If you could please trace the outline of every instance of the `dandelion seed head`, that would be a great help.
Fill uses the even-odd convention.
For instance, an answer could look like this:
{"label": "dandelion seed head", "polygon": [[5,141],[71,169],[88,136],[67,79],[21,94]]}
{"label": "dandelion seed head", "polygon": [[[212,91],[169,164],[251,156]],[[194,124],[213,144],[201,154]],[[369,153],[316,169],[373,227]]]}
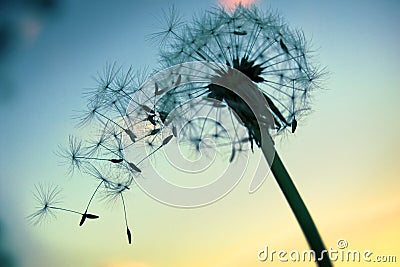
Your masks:
{"label": "dandelion seed head", "polygon": [[[295,123],[310,111],[310,92],[319,87],[317,81],[321,78],[323,71],[311,63],[312,53],[309,48],[303,33],[289,28],[280,16],[272,12],[264,13],[254,6],[248,6],[249,2],[233,1],[227,1],[224,6],[235,4],[236,9],[228,11],[222,8],[210,10],[200,17],[196,17],[188,22],[173,35],[167,36],[161,49],[161,56],[164,66],[170,66],[184,62],[199,61],[214,62],[227,65],[245,74],[258,88],[263,94],[270,107],[269,111],[274,116],[276,133],[280,133]],[[211,83],[205,86],[208,91],[207,97],[226,102],[237,114],[248,129],[251,138],[260,146],[260,136],[258,128],[248,106],[232,92],[220,86]],[[176,104],[177,97],[169,105]],[[185,94],[190,98],[195,95]],[[175,94],[171,90],[171,95]]]}

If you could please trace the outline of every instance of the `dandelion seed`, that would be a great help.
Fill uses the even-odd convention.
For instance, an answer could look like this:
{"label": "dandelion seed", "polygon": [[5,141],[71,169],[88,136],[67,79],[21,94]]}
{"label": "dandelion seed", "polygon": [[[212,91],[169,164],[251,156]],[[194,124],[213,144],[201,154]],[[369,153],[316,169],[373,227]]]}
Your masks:
{"label": "dandelion seed", "polygon": [[120,163],[124,161],[124,159],[109,159],[110,162],[115,163]]}
{"label": "dandelion seed", "polygon": [[171,140],[174,136],[175,135],[171,135],[167,137],[163,140],[162,145],[163,146],[167,145]]}
{"label": "dandelion seed", "polygon": [[234,146],[232,149],[231,155],[229,160],[230,164],[233,160],[235,156],[236,152],[236,150]]}
{"label": "dandelion seed", "polygon": [[182,76],[179,74],[177,80],[175,82],[175,86],[176,86],[180,85]]}
{"label": "dandelion seed", "polygon": [[155,83],[155,93],[153,94],[158,95],[159,91],[159,88],[157,83]]}
{"label": "dandelion seed", "polygon": [[129,137],[132,142],[135,143],[135,141],[137,137],[130,129],[124,129],[125,132]]}
{"label": "dandelion seed", "polygon": [[128,227],[126,228],[127,230],[128,242],[130,245],[132,241],[132,237],[130,229]]}
{"label": "dandelion seed", "polygon": [[281,38],[279,42],[282,49],[285,53],[289,54],[289,51],[287,47]]}
{"label": "dandelion seed", "polygon": [[140,173],[141,171],[141,169],[136,166],[136,165],[131,162],[128,162],[128,165],[135,171]]}
{"label": "dandelion seed", "polygon": [[[98,180],[99,180],[100,184],[98,187],[99,187],[103,184],[106,186],[104,187],[109,187],[112,182],[106,175],[95,166],[94,165],[90,165],[90,166],[86,171],[86,173],[95,178]],[[98,188],[94,191],[97,192]],[[110,168],[109,171],[110,173]]]}
{"label": "dandelion seed", "polygon": [[132,237],[131,232],[129,229],[127,215],[126,204],[123,193],[127,190],[128,190],[133,180],[129,175],[129,179],[125,179],[122,181],[118,181],[118,179],[122,178],[121,175],[120,177],[116,177],[117,180],[109,187],[105,193],[105,194],[104,198],[113,201],[120,199],[122,203],[125,222],[126,231],[128,239],[128,243],[131,244],[132,240]]}
{"label": "dandelion seed", "polygon": [[35,186],[36,192],[34,193],[34,197],[37,203],[36,207],[38,210],[27,217],[30,222],[35,225],[39,224],[41,221],[46,220],[50,216],[55,217],[55,216],[51,207],[60,204],[61,202],[59,198],[59,195],[61,191],[59,187],[50,185],[51,186],[45,186],[41,184]]}
{"label": "dandelion seed", "polygon": [[82,214],[81,221],[80,220],[79,226],[82,226],[84,223],[86,219],[97,219],[100,217],[97,215],[87,213],[83,213],[85,214]]}
{"label": "dandelion seed", "polygon": [[159,128],[151,130],[149,134],[148,133],[149,136],[156,135],[162,130]]}
{"label": "dandelion seed", "polygon": [[246,35],[247,35],[247,32],[245,31],[235,31],[237,30],[233,31],[233,34],[236,35],[243,35],[241,36]]}
{"label": "dandelion seed", "polygon": [[141,105],[142,109],[148,113],[150,114],[154,114],[154,110],[145,105]]}
{"label": "dandelion seed", "polygon": [[167,90],[168,92],[169,88],[166,88],[159,90],[158,84],[156,82],[155,85],[155,96],[158,96],[164,94]]}
{"label": "dandelion seed", "polygon": [[158,44],[163,45],[165,40],[171,35],[175,34],[177,29],[182,25],[181,17],[174,6],[171,6],[168,11],[163,10],[163,14],[159,17],[163,20],[159,21],[162,26],[164,26],[160,31],[152,34],[148,37],[149,40],[153,42]]}
{"label": "dandelion seed", "polygon": [[[61,204],[60,196],[61,190],[58,186],[39,184],[35,186],[36,191],[34,193],[34,197],[37,203],[37,211],[31,214],[27,217],[28,221],[34,225],[37,225],[45,221],[50,217],[56,218],[55,213],[56,210],[83,215],[82,213],[72,210],[60,207],[57,205]],[[96,215],[90,214],[90,218],[93,219],[100,218]]]}
{"label": "dandelion seed", "polygon": [[92,156],[95,155],[100,152],[101,149],[106,149],[107,151],[106,142],[107,142],[109,137],[106,134],[106,132],[107,126],[102,129],[102,132],[99,138],[93,141],[88,142],[92,145],[90,145],[87,147],[88,153],[88,155]]}
{"label": "dandelion seed", "polygon": [[173,126],[172,129],[173,136],[178,137],[178,135],[177,131],[176,126]]}
{"label": "dandelion seed", "polygon": [[292,133],[294,133],[297,127],[297,121],[294,117],[291,124],[292,130],[291,128]]}

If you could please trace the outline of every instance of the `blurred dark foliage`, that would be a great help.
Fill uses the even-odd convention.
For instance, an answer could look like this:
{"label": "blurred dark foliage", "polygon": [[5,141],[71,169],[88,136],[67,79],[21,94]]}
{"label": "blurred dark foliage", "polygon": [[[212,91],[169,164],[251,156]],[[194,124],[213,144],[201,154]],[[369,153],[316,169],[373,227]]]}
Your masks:
{"label": "blurred dark foliage", "polygon": [[11,85],[8,75],[9,70],[8,65],[12,59],[12,54],[18,52],[18,46],[24,43],[33,41],[38,35],[49,17],[56,13],[60,5],[60,0],[0,0],[0,104],[10,99],[13,95],[15,90]]}
{"label": "blurred dark foliage", "polygon": [[23,26],[24,20],[30,19],[40,21],[40,22],[56,10],[58,6],[58,0],[0,0],[0,60],[2,60],[8,53],[16,44],[15,42],[17,42],[24,38],[24,31]]}
{"label": "blurred dark foliage", "polygon": [[13,256],[11,255],[10,250],[4,236],[4,229],[0,221],[0,267],[17,267],[16,262]]}

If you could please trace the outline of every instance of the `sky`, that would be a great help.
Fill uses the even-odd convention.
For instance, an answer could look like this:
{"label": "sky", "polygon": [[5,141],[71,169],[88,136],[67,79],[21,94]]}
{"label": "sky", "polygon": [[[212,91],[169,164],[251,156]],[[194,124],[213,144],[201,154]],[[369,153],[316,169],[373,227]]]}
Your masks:
{"label": "sky", "polygon": [[[5,253],[23,267],[49,266],[116,267],[208,266],[288,266],[289,262],[259,262],[256,253],[267,245],[272,249],[303,250],[308,248],[301,231],[274,179],[271,175],[256,193],[249,195],[246,188],[253,172],[247,171],[241,183],[228,195],[212,205],[195,209],[183,209],[162,205],[135,187],[127,197],[129,217],[134,233],[134,244],[127,245],[120,208],[96,203],[92,208],[102,213],[101,220],[78,227],[79,217],[58,214],[57,219],[37,227],[28,224],[26,218],[35,208],[32,193],[37,182],[52,182],[64,188],[64,204],[81,210],[95,183],[78,175],[69,177],[55,152],[59,145],[67,144],[69,134],[80,134],[72,118],[76,111],[84,108],[83,90],[95,86],[94,78],[109,61],[136,68],[154,68],[157,63],[157,45],[148,41],[146,37],[159,27],[163,10],[173,4],[186,18],[218,4],[215,0],[203,1],[76,1],[58,1],[52,14],[37,16],[22,15],[26,31],[20,41],[15,43],[0,60],[2,99],[0,103],[1,122],[0,143],[0,252]],[[330,71],[322,89],[314,94],[313,112],[299,126],[296,133],[280,139],[276,148],[292,176],[313,217],[327,247],[336,248],[337,239],[346,239],[350,249],[371,250],[376,255],[396,255],[400,261],[400,214],[399,177],[400,147],[398,115],[400,108],[397,102],[400,98],[400,48],[399,15],[400,1],[318,1],[259,0],[255,3],[264,10],[273,9],[284,17],[290,26],[302,29],[316,51],[316,59]],[[335,266],[365,266],[361,263],[335,262]],[[295,266],[310,266],[306,262]],[[381,266],[376,262],[367,266]],[[396,266],[393,262],[384,266]]]}

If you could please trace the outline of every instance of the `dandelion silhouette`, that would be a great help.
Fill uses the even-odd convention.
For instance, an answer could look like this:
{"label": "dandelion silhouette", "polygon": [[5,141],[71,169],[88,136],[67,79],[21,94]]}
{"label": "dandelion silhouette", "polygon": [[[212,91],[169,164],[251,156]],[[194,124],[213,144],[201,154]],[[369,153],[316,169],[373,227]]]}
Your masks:
{"label": "dandelion silhouette", "polygon": [[[135,72],[131,67],[125,71],[115,64],[108,64],[97,80],[98,85],[85,93],[88,108],[78,116],[78,125],[91,129],[91,140],[82,141],[70,135],[68,148],[60,148],[59,154],[65,161],[71,174],[77,171],[98,181],[97,187],[93,188],[83,212],[71,211],[81,215],[80,225],[96,216],[87,212],[98,194],[104,200],[121,202],[128,242],[132,243],[132,234],[129,228],[125,195],[132,186],[156,178],[150,175],[152,163],[160,153],[177,144],[183,148],[176,157],[188,158],[187,167],[192,162],[200,166],[199,170],[207,169],[208,165],[196,160],[204,154],[212,158],[216,155],[208,153],[208,149],[219,149],[219,155],[226,156],[226,162],[232,167],[245,152],[253,151],[257,147],[261,149],[311,248],[320,256],[325,248],[315,225],[306,207],[274,147],[272,137],[288,131],[295,133],[300,119],[310,111],[310,93],[319,86],[323,71],[311,63],[306,41],[301,31],[291,31],[277,14],[265,14],[254,7],[250,8],[239,6],[230,13],[222,9],[214,9],[188,23],[183,23],[173,7],[166,19],[166,27],[150,37],[161,46],[161,67],[166,68],[149,77],[142,71]],[[30,219],[39,222],[56,209],[69,211],[56,206],[56,191],[38,186],[39,192],[35,197],[41,202],[39,210],[31,215]],[[332,266],[328,258],[318,259],[318,266]],[[215,198],[206,204],[222,197],[226,192],[209,192]],[[238,181],[234,181],[228,186],[233,187]],[[193,207],[198,204],[191,202],[188,206]],[[178,170],[185,168],[177,165]],[[180,205],[161,201],[176,206]]]}
{"label": "dandelion silhouette", "polygon": [[35,225],[39,224],[46,220],[50,216],[55,217],[55,210],[61,211],[78,214],[84,216],[89,219],[96,219],[100,217],[98,215],[90,214],[83,214],[77,211],[60,207],[58,206],[61,202],[59,197],[60,197],[61,190],[58,186],[37,184],[35,190],[34,197],[37,202],[37,211],[36,211],[27,217],[28,221]]}
{"label": "dandelion silhouette", "polygon": [[[87,126],[91,129],[96,129],[96,133],[90,134],[92,140],[81,140],[73,136],[69,136],[69,143],[67,147],[61,147],[57,153],[68,167],[68,173],[72,175],[77,171],[98,181],[97,185],[93,190],[83,211],[80,212],[59,207],[60,203],[57,198],[59,191],[59,187],[46,187],[42,185],[36,186],[37,191],[34,196],[40,204],[35,212],[27,218],[36,225],[49,217],[55,217],[54,210],[60,210],[75,213],[81,215],[79,226],[83,225],[87,219],[95,219],[99,216],[89,213],[90,206],[95,200],[96,195],[100,195],[102,200],[115,202],[120,201],[122,205],[128,242],[132,243],[132,234],[128,224],[127,205],[124,195],[130,189],[136,178],[141,176],[141,166],[162,148],[168,145],[175,135],[171,130],[167,136],[161,138],[160,134],[165,127],[162,112],[157,111],[151,96],[145,99],[139,99],[133,98],[143,81],[143,72],[133,72],[131,67],[125,72],[114,63],[107,65],[103,73],[99,74],[98,86],[86,92],[84,96],[88,99],[87,110],[75,117],[78,121],[78,125],[82,127]],[[133,161],[126,157],[126,150],[144,145],[149,152],[145,155],[138,154],[139,158]],[[132,102],[138,105],[138,109],[127,112],[127,105]]]}
{"label": "dandelion silhouette", "polygon": [[[283,133],[288,127],[293,134],[298,127],[298,120],[310,111],[310,93],[317,88],[324,73],[323,69],[317,67],[310,62],[311,54],[308,48],[306,40],[302,32],[289,29],[278,15],[270,13],[265,14],[255,7],[247,8],[239,5],[231,13],[221,8],[209,11],[189,22],[183,23],[174,8],[170,8],[170,15],[165,28],[151,36],[152,39],[159,40],[161,44],[161,51],[162,67],[167,67],[192,61],[213,62],[224,64],[245,74],[258,88],[267,102],[269,108],[264,112],[272,114],[276,134]],[[318,256],[323,254],[325,247],[314,223],[302,199],[275,149],[262,144],[260,126],[254,114],[246,102],[239,98],[234,92],[214,83],[210,83],[205,86],[191,89],[187,97],[205,97],[214,99],[226,104],[233,110],[247,130],[246,140],[250,143],[253,150],[253,143],[261,148],[269,163],[273,174],[297,219],[310,246]],[[317,261],[319,266],[331,266],[330,260],[326,257]],[[267,155],[274,149],[274,157],[272,161]]]}

